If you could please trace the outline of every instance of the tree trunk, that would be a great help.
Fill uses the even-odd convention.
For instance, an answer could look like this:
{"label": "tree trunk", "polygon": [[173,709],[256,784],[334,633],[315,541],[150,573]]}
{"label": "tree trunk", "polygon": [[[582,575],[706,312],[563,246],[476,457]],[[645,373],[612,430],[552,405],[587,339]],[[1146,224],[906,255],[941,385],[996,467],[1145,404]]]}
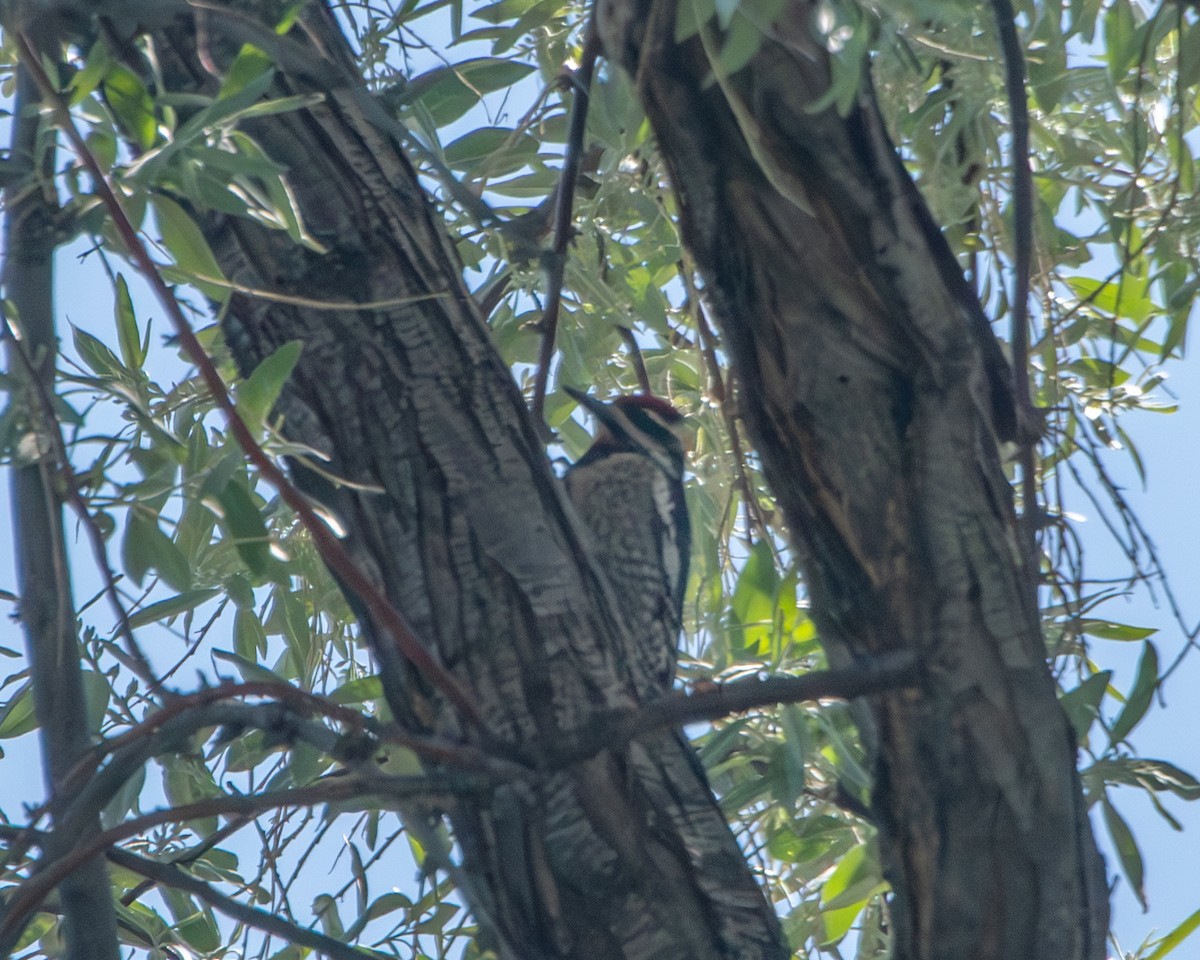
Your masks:
{"label": "tree trunk", "polygon": [[[199,220],[228,278],[238,284],[318,301],[394,302],[357,310],[304,308],[235,293],[222,320],[225,337],[244,373],[289,341],[302,341],[303,354],[276,408],[287,437],[327,455],[320,474],[294,462],[296,482],[340,517],[348,548],[472,697],[490,735],[482,738],[403,663],[391,638],[357,605],[392,710],[407,726],[503,749],[585,726],[597,710],[634,703],[628,678],[611,655],[621,627],[519,394],[462,280],[460,263],[393,135],[397,126],[366,93],[343,38],[323,4],[311,4],[289,38],[209,4],[200,13],[208,40],[200,59],[193,16],[151,11],[157,64],[171,92],[216,92],[210,65],[225,68],[244,40],[264,45],[282,69],[275,94],[322,91],[326,99],[312,108],[261,119],[245,127],[274,160],[284,164],[308,228],[328,252],[315,253],[252,221],[210,213]],[[670,733],[644,739],[621,752],[605,752],[571,769],[461,800],[449,813],[464,859],[463,892],[484,932],[481,941],[507,958],[779,959],[789,955],[773,910],[759,889],[692,753],[678,734]],[[143,69],[132,45],[123,56]]]}
{"label": "tree trunk", "polygon": [[813,31],[815,8],[806,2],[789,3],[747,67],[724,76],[706,53],[720,48],[711,23],[677,44],[675,2],[604,0],[597,15],[606,52],[632,74],[679,195],[684,237],[700,268],[741,388],[741,407],[802,562],[823,642],[834,662],[861,661],[894,649],[919,652],[926,666],[923,690],[878,696],[870,702],[877,775],[873,806],[892,895],[895,956],[901,960],[1100,960],[1108,919],[1105,878],[1076,775],[1074,736],[1055,698],[1034,598],[1037,570],[1022,562],[1011,495],[997,454],[998,438],[1014,433],[1005,370],[981,308],[893,148],[866,78],[847,114],[807,108],[830,88],[829,57]]}
{"label": "tree trunk", "polygon": [[[6,340],[14,408],[6,413],[20,424],[21,436],[12,470],[11,493],[13,547],[20,600],[18,611],[24,631],[52,825],[57,824],[65,800],[63,783],[93,745],[87,721],[78,631],[64,531],[59,453],[50,437],[48,400],[54,395],[57,348],[53,303],[53,263],[57,231],[53,190],[54,152],[39,150],[40,96],[27,70],[18,70],[10,163],[25,174],[5,187],[4,294],[21,337]],[[67,876],[58,888],[67,960],[115,960],[119,957],[116,918],[106,865],[102,857],[94,857]],[[51,831],[41,853],[46,861],[57,859],[100,831],[99,817],[93,813],[75,832]]]}

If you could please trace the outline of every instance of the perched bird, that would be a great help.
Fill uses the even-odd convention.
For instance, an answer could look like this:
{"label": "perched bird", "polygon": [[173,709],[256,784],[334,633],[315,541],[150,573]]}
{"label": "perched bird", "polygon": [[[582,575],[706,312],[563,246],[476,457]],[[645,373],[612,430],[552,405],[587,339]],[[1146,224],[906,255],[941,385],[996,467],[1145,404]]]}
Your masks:
{"label": "perched bird", "polygon": [[567,392],[594,415],[599,425],[592,447],[569,469],[565,479],[568,495],[591,534],[596,557],[615,592],[619,609],[635,643],[624,663],[640,699],[651,699],[670,689],[674,676],[690,550],[690,530],[683,488],[684,446],[680,435],[683,415],[665,399],[646,394],[619,396],[608,404],[569,388]]}

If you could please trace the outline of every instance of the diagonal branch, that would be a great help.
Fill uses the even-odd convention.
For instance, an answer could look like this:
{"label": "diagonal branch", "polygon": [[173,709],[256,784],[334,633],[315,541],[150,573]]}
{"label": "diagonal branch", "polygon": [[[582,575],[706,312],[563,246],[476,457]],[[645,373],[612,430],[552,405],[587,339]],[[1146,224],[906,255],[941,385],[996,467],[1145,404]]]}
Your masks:
{"label": "diagonal branch", "polygon": [[550,366],[555,348],[568,246],[570,240],[574,197],[582,153],[593,73],[600,46],[593,17],[589,17],[579,68],[573,72],[572,82],[575,92],[562,173],[556,198],[554,243],[548,258],[547,280],[548,292],[541,325],[541,339],[532,400],[532,415],[540,430],[545,430],[544,409]]}
{"label": "diagonal branch", "polygon": [[145,277],[169,316],[182,346],[197,367],[217,406],[224,416],[230,431],[252,464],[294,512],[309,533],[323,561],[364,604],[379,625],[388,632],[406,660],[456,708],[460,716],[481,729],[484,723],[466,691],[415,635],[403,614],[391,603],[350,556],[334,533],[260,446],[238,412],[223,380],[192,330],[191,326],[96,160],[81,137],[66,106],[46,74],[28,37],[21,32],[17,37],[22,58],[89,174],[105,207],[135,264]]}
{"label": "diagonal branch", "polygon": [[132,853],[123,849],[114,847],[106,853],[107,859],[114,864],[143,876],[157,885],[176,889],[193,896],[234,920],[281,938],[290,944],[309,948],[334,960],[363,960],[378,954],[358,949],[319,932],[291,922],[278,915],[239,901],[218,891],[211,885],[195,878],[174,864],[155,861]]}

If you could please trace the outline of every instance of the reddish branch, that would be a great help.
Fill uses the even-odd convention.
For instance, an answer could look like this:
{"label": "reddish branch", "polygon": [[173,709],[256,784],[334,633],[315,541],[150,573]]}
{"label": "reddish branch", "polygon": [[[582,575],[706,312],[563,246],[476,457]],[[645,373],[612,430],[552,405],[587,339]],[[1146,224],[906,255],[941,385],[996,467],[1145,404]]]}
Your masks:
{"label": "reddish branch", "polygon": [[263,478],[275,489],[308,531],[323,561],[350,591],[364,603],[374,620],[392,637],[399,650],[417,672],[445,696],[463,718],[482,729],[483,721],[466,691],[417,638],[404,617],[352,559],[338,539],[258,443],[238,412],[218,371],[195,336],[178,303],[97,162],[77,130],[67,108],[48,78],[28,37],[21,32],[17,39],[23,60],[37,82],[79,158],[92,177],[95,187],[135,264],[148,281],[166,311],[184,350],[195,364],[236,441]]}

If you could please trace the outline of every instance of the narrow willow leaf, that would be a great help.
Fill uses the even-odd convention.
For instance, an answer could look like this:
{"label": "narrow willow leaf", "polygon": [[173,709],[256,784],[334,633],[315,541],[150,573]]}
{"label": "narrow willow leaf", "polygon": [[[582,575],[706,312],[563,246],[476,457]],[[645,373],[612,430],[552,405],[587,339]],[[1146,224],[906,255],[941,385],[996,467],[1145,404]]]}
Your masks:
{"label": "narrow willow leaf", "polygon": [[202,277],[224,281],[224,275],[201,231],[178,203],[160,194],[150,196],[150,203],[154,209],[162,236],[163,243],[174,259],[177,266],[198,289],[214,301],[223,302],[229,295],[228,287],[198,279]]}
{"label": "narrow willow leaf", "polygon": [[1111,740],[1114,745],[1125,739],[1141,720],[1150,706],[1158,684],[1159,662],[1156,647],[1147,641],[1140,659],[1134,683],[1124,707],[1114,722],[1110,731]]}
{"label": "narrow willow leaf", "polygon": [[1059,701],[1067,715],[1077,738],[1081,742],[1086,741],[1088,730],[1099,715],[1099,706],[1107,689],[1113,671],[1102,671],[1088,678],[1076,688],[1062,695]]}
{"label": "narrow willow leaf", "polygon": [[295,367],[303,348],[303,343],[297,339],[281,345],[259,364],[237,388],[237,409],[251,432],[258,433],[280,394],[284,385]]}
{"label": "narrow willow leaf", "polygon": [[1158,942],[1152,953],[1147,956],[1144,960],[1163,960],[1170,954],[1198,929],[1200,929],[1200,909],[1188,917]]}
{"label": "narrow willow leaf", "polygon": [[127,284],[123,275],[118,275],[115,308],[119,345],[124,362],[127,367],[134,370],[141,370],[146,354],[139,331],[132,301]]}
{"label": "narrow willow leaf", "polygon": [[194,609],[210,599],[218,595],[219,591],[214,589],[206,589],[186,592],[140,609],[129,616],[129,625],[134,628],[161,621],[165,621]]}
{"label": "narrow willow leaf", "polygon": [[1133,834],[1125,821],[1108,800],[1106,795],[1102,803],[1105,822],[1125,875],[1143,909],[1147,908],[1144,885],[1144,870],[1143,859]]}

